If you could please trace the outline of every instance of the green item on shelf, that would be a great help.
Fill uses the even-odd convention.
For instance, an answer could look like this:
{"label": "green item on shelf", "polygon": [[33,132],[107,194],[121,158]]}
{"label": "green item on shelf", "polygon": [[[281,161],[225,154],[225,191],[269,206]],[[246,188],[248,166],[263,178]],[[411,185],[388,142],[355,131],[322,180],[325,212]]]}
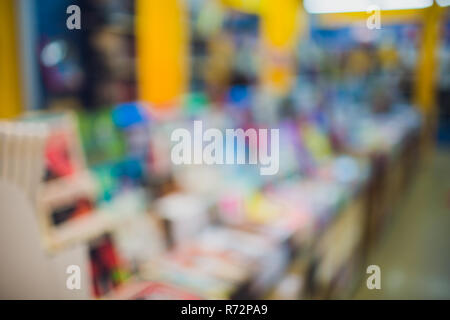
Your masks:
{"label": "green item on shelf", "polygon": [[184,101],[184,109],[185,113],[189,116],[198,114],[205,110],[209,104],[209,101],[207,97],[204,93],[200,92],[194,92],[185,96]]}
{"label": "green item on shelf", "polygon": [[125,139],[122,132],[115,125],[112,118],[112,114],[110,109],[105,109],[105,110],[93,112],[82,112],[78,113],[78,118],[81,138],[89,165],[93,165],[106,162],[118,160],[122,158],[126,155],[126,148]]}
{"label": "green item on shelf", "polygon": [[113,280],[114,282],[119,284],[123,283],[130,278],[130,273],[127,271],[121,268],[115,268],[112,274]]}
{"label": "green item on shelf", "polygon": [[112,174],[114,167],[115,166],[111,164],[104,165],[98,166],[92,169],[94,175],[99,186],[99,197],[101,201],[111,201],[112,199],[119,189],[119,182],[117,178]]}

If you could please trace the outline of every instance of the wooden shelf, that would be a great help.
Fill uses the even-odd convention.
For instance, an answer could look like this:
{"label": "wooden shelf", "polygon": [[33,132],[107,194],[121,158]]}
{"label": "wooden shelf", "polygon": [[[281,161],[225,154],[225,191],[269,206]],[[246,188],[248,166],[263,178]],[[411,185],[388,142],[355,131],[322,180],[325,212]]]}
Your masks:
{"label": "wooden shelf", "polygon": [[107,205],[85,216],[74,219],[56,227],[51,228],[45,237],[45,241],[49,250],[53,252],[81,242],[89,241],[101,235],[106,232],[112,231],[122,226],[128,222],[144,213],[145,209],[140,207],[140,203],[139,198],[144,196],[142,192],[136,191],[132,191],[119,196]]}

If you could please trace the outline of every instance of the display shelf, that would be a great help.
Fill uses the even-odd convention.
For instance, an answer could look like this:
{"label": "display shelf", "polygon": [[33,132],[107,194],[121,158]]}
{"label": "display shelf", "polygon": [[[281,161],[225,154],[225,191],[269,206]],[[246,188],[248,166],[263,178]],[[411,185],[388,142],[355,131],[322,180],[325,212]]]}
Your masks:
{"label": "display shelf", "polygon": [[123,226],[137,217],[145,213],[144,209],[139,207],[139,203],[138,199],[144,195],[139,191],[131,191],[118,196],[110,203],[100,207],[100,209],[81,217],[76,218],[59,226],[51,228],[44,237],[48,249],[53,252],[60,250],[72,245],[89,241],[107,232],[113,231]]}
{"label": "display shelf", "polygon": [[62,199],[72,198],[81,195],[95,195],[97,188],[96,183],[89,171],[84,171],[76,175],[66,177],[58,178],[57,180],[44,183],[41,188],[40,197],[40,202],[45,204],[49,204],[57,202]]}
{"label": "display shelf", "polygon": [[99,236],[105,232],[113,230],[115,226],[119,225],[120,219],[115,219],[105,212],[96,211],[86,216],[77,218],[72,221],[66,223],[62,226],[55,228],[48,233],[47,238],[47,246],[52,251],[59,250],[76,243],[84,242]]}

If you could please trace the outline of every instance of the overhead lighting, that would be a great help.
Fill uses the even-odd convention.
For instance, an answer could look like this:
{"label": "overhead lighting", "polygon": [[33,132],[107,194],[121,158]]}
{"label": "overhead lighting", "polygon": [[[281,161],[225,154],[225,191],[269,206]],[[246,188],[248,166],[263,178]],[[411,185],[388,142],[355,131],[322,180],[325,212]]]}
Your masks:
{"label": "overhead lighting", "polygon": [[442,7],[450,6],[450,0],[437,0],[437,4]]}
{"label": "overhead lighting", "polygon": [[[433,0],[338,0],[340,1],[332,0],[304,0],[304,6],[307,12],[315,14],[324,13],[358,12],[366,12],[366,10],[372,6],[377,6],[382,10],[420,9],[428,7],[433,4]],[[437,2],[450,3],[450,0],[441,0]]]}

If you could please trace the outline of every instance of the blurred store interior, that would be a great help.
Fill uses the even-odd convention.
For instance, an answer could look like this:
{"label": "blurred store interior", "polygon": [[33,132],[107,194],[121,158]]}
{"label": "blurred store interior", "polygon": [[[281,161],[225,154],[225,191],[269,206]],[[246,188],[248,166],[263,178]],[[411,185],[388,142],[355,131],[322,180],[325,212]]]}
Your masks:
{"label": "blurred store interior", "polygon": [[[335,1],[324,0],[0,0],[0,299],[450,299],[450,0]],[[205,128],[279,129],[279,172],[274,175],[261,175],[258,165],[173,164],[171,133],[178,128],[189,128],[199,119]],[[367,268],[375,264],[381,272],[381,288],[369,288]],[[243,139],[235,148],[244,147],[247,153],[263,142]],[[70,274],[79,271],[81,283],[69,283]]]}

